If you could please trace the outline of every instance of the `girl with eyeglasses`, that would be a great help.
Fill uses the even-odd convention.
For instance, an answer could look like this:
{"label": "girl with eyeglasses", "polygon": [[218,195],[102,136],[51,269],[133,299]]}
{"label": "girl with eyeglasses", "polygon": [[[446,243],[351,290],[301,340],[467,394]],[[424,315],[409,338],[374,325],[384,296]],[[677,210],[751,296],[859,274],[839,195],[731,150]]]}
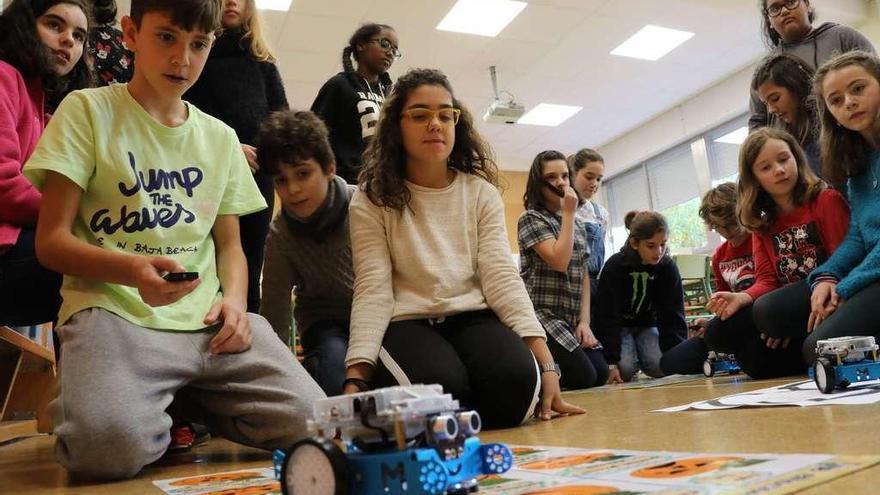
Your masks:
{"label": "girl with eyeglasses", "polygon": [[90,86],[93,78],[83,53],[89,27],[91,3],[83,0],[13,0],[0,15],[0,135],[0,325],[33,325],[55,320],[62,301],[60,296],[61,276],[45,268],[38,262],[35,251],[35,231],[42,195],[21,172],[25,163],[33,152],[46,124],[47,105],[49,101],[59,101],[65,93]]}
{"label": "girl with eyeglasses", "polygon": [[206,113],[219,119],[235,130],[252,173],[268,208],[240,217],[240,236],[248,267],[248,312],[259,313],[260,299],[260,276],[263,263],[265,242],[274,208],[274,194],[272,178],[260,169],[254,144],[260,125],[270,113],[289,108],[282,80],[274,58],[265,40],[263,22],[256,7],[255,0],[222,0],[222,22],[223,32],[215,41],[200,77],[183,97]]}
{"label": "girl with eyeglasses", "polygon": [[359,189],[351,200],[350,219],[353,264],[355,276],[345,390],[346,394],[373,387],[415,383],[438,383],[466,408],[476,408],[488,428],[516,427],[535,411],[544,420],[553,413],[580,413],[584,410],[566,403],[560,395],[559,371],[547,346],[545,332],[537,318],[510,251],[505,228],[504,209],[498,189],[498,173],[491,149],[476,131],[471,114],[457,100],[445,75],[433,69],[414,69],[398,79],[378,121],[375,134],[365,154]]}
{"label": "girl with eyeglasses", "polygon": [[336,158],[337,174],[350,184],[356,184],[362,161],[362,155],[369,140],[373,136],[382,105],[391,88],[392,83],[388,71],[394,62],[401,57],[398,38],[394,29],[388,25],[371,23],[363,25],[352,35],[342,53],[343,71],[330,78],[322,87],[311,106],[311,110],[322,118],[330,130],[330,142]]}
{"label": "girl with eyeglasses", "polygon": [[[852,28],[831,22],[824,23],[817,27],[813,26],[816,14],[809,0],[759,0],[759,7],[762,17],[762,36],[767,47],[773,51],[791,53],[804,61],[814,70],[835,55],[855,50],[874,52],[874,47],[866,37]],[[756,91],[752,91],[751,95],[749,127],[750,131],[766,125],[776,126],[776,119],[769,114],[766,106],[761,100]]]}
{"label": "girl with eyeglasses", "polygon": [[523,200],[525,210],[519,218],[517,228],[520,257],[520,272],[539,319],[547,334],[547,344],[562,373],[561,386],[567,389],[580,389],[604,385],[608,378],[608,368],[599,343],[591,329],[591,277],[589,271],[590,251],[588,233],[583,221],[577,216],[579,197],[571,183],[566,157],[558,151],[550,150],[539,153],[535,158],[529,173]]}

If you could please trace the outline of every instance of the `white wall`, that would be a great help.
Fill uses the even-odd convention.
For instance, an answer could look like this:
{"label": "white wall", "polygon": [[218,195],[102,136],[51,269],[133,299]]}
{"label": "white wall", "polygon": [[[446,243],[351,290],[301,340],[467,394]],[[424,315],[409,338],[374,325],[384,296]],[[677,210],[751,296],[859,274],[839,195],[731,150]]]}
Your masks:
{"label": "white wall", "polygon": [[748,109],[748,89],[754,64],[735,73],[720,83],[671,109],[621,137],[597,149],[605,159],[606,167],[606,176],[611,177],[657,154],[743,113]]}

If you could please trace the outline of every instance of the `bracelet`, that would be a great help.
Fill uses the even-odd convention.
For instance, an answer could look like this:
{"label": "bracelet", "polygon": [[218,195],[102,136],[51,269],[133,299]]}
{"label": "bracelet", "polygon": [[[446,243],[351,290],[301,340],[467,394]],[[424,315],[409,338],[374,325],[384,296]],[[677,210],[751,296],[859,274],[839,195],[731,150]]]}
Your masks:
{"label": "bracelet", "polygon": [[367,381],[361,378],[354,377],[350,377],[345,379],[343,383],[343,389],[349,384],[354,384],[360,392],[365,392],[371,390],[371,387]]}

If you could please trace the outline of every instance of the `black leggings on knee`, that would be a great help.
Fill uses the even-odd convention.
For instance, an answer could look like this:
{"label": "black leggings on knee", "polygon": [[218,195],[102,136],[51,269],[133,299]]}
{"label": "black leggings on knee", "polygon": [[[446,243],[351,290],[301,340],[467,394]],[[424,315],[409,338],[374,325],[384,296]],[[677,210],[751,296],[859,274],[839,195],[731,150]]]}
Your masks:
{"label": "black leggings on knee", "polygon": [[547,335],[547,343],[555,362],[559,364],[562,375],[559,385],[564,389],[571,390],[587,388],[604,385],[607,381],[609,373],[608,366],[601,349],[587,349],[579,347],[572,351],[568,351],[551,336]]}
{"label": "black leggings on knee", "polygon": [[384,336],[373,382],[376,387],[396,385],[438,383],[465,407],[477,409],[486,428],[505,428],[519,425],[531,414],[537,402],[541,383],[536,362],[530,350],[521,337],[502,323],[491,310],[483,310],[432,320],[410,320],[391,322]]}

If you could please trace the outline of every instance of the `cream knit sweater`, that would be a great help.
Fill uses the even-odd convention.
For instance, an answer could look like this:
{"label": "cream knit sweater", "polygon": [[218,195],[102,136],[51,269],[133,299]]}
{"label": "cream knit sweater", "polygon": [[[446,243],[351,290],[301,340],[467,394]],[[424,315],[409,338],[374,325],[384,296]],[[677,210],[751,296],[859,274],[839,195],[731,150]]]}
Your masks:
{"label": "cream knit sweater", "polygon": [[480,177],[458,172],[452,183],[443,189],[425,188],[406,182],[412,196],[409,208],[402,213],[374,205],[361,190],[356,192],[350,204],[350,219],[353,265],[355,276],[350,343],[346,360],[347,365],[364,362],[375,364],[387,326],[391,321],[442,317],[465,312],[491,308],[503,322],[522,337],[546,337],[511,255],[507,239],[502,202],[498,190]]}

